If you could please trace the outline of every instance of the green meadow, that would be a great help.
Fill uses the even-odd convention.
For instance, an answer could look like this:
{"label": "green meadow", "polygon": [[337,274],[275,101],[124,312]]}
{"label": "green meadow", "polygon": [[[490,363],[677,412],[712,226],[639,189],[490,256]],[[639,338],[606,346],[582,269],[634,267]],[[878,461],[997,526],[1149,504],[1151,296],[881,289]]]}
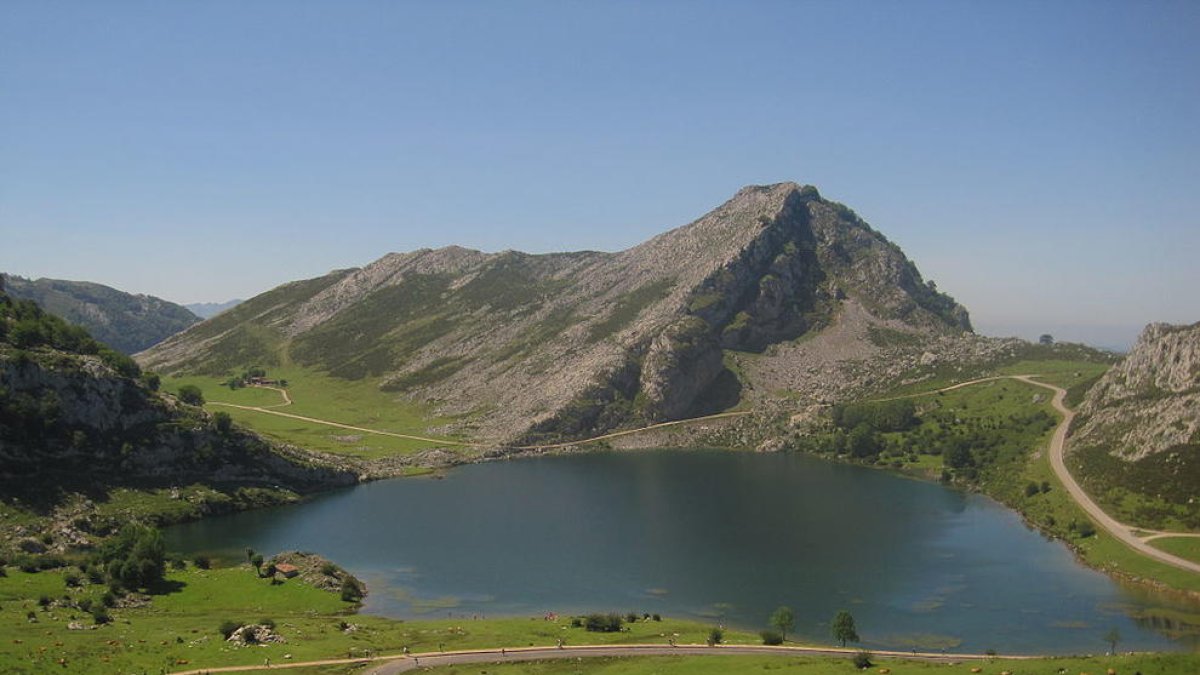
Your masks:
{"label": "green meadow", "polygon": [[[341,600],[338,594],[320,590],[296,578],[274,584],[258,577],[249,565],[204,570],[189,564],[186,569],[169,571],[164,584],[136,606],[110,608],[111,622],[97,625],[91,615],[77,605],[101,605],[107,586],[89,584],[84,576],[77,586],[68,584],[68,578],[82,576],[72,568],[27,573],[10,566],[0,585],[0,673],[42,673],[66,669],[73,673],[156,672],[236,665],[261,665],[268,657],[274,664],[384,653],[399,653],[406,647],[415,652],[491,647],[554,646],[560,639],[569,644],[666,642],[671,637],[682,643],[703,643],[711,627],[706,624],[672,620],[639,620],[618,633],[596,633],[570,626],[569,616],[550,622],[539,616],[478,620],[468,617],[413,621],[400,621],[355,613],[356,605]],[[219,630],[223,622],[242,624],[272,622],[284,642],[260,646],[236,646],[226,641]],[[745,644],[759,643],[758,635],[726,630],[727,641]]]}
{"label": "green meadow", "polygon": [[[224,384],[226,377],[188,376],[164,378],[163,387],[172,393],[188,383],[197,386],[203,391],[208,411],[226,411],[237,423],[276,440],[314,450],[369,459],[408,454],[435,447],[454,447],[454,443],[464,443],[464,438],[437,431],[439,427],[455,420],[434,415],[428,406],[379,389],[380,378],[365,377],[357,380],[346,380],[301,367],[290,366],[268,369],[268,378],[287,381],[287,391],[293,402],[287,405],[278,391],[255,387],[231,389]],[[400,438],[347,429],[256,411],[225,406],[220,403],[254,407],[379,431],[418,436],[434,439],[429,441]]]}

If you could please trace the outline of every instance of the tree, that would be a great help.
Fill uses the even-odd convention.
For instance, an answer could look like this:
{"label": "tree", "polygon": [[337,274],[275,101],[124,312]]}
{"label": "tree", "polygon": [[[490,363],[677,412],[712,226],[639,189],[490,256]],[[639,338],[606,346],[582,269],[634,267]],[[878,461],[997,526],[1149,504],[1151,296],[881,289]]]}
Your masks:
{"label": "tree", "polygon": [[1118,629],[1114,627],[1108,631],[1104,637],[1104,640],[1110,644],[1110,648],[1111,654],[1115,655],[1117,650],[1117,644],[1121,637]]}
{"label": "tree", "polygon": [[1050,345],[1054,344],[1054,337],[1050,334],[1042,334],[1039,338],[1039,344],[1044,345]]}
{"label": "tree", "polygon": [[201,406],[205,403],[201,388],[195,385],[188,384],[180,387],[178,391],[178,396],[181,401],[190,405]]}
{"label": "tree", "polygon": [[261,570],[264,560],[263,556],[258,553],[254,553],[251,557],[250,562],[255,568],[257,573],[261,576]]}
{"label": "tree", "polygon": [[785,641],[787,633],[793,629],[795,624],[795,619],[793,611],[788,606],[779,606],[770,617],[770,624],[778,630],[782,636]]}
{"label": "tree", "polygon": [[231,417],[228,413],[221,411],[217,411],[213,417],[217,431],[222,434],[228,434],[232,427],[232,421]]}
{"label": "tree", "polygon": [[165,569],[166,551],[161,532],[155,528],[135,523],[129,523],[123,527],[119,534],[104,544],[97,554],[97,561],[104,565],[110,579],[128,588],[146,588],[162,580]]}
{"label": "tree", "polygon": [[855,620],[847,610],[839,610],[833,620],[831,627],[834,639],[840,641],[842,647],[845,647],[847,641],[859,642],[860,638],[856,630]]}

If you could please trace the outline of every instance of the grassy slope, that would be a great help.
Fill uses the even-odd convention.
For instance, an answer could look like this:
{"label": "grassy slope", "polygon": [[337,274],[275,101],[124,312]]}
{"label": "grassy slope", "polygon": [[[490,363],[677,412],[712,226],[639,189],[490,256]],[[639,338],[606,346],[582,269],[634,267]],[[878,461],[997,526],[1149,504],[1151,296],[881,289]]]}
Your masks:
{"label": "grassy slope", "polygon": [[[307,368],[291,366],[269,369],[269,377],[286,379],[293,405],[270,409],[371,429],[438,438],[446,437],[429,430],[451,420],[430,415],[428,407],[408,400],[397,394],[380,391],[378,378],[365,378],[353,381],[328,376]],[[250,387],[232,390],[221,384],[228,378],[205,376],[165,377],[163,388],[175,392],[183,384],[193,384],[200,387],[204,394],[208,411],[227,411],[238,423],[274,439],[314,450],[371,458],[410,453],[439,445],[433,443],[366,434],[279,416],[215,405],[215,401],[250,406],[276,406],[284,402],[278,392]]]}
{"label": "grassy slope", "polygon": [[1200,538],[1194,537],[1181,537],[1167,538],[1165,537],[1160,539],[1152,540],[1151,544],[1156,548],[1193,561],[1200,562]]}
{"label": "grassy slope", "polygon": [[[980,486],[986,493],[1022,513],[1029,521],[1048,533],[1069,543],[1089,565],[1127,577],[1157,581],[1173,589],[1200,592],[1200,576],[1149,559],[1129,549],[1103,532],[1089,537],[1079,537],[1072,525],[1087,522],[1087,516],[1070,497],[1054,475],[1044,450],[1048,445],[1050,432],[1027,435],[1016,429],[1030,451],[1021,458],[1017,458],[1004,470],[982,475]],[[1011,414],[1040,409],[1060,419],[1050,406],[1048,390],[1009,380],[999,380],[914,399],[919,407],[928,409],[917,432],[933,423],[929,413],[930,401],[937,401],[935,411],[952,411],[965,423],[1001,423]],[[1041,380],[1069,389],[1092,381],[1108,368],[1106,364],[1082,361],[1022,359],[999,367],[998,372],[1009,374],[1041,374]],[[906,471],[917,471],[931,477],[939,474],[943,465],[941,457],[921,454],[916,461],[903,464]],[[1044,481],[1053,486],[1049,492],[1026,496],[1023,487],[1032,482],[1039,485]],[[926,384],[926,392],[972,378],[960,376]],[[1033,403],[1033,396],[1041,394],[1041,402]],[[905,387],[901,392],[914,393],[912,387]]]}
{"label": "grassy slope", "polygon": [[[570,628],[565,617],[551,623],[539,617],[483,620],[457,619],[407,622],[355,614],[336,594],[320,591],[296,579],[273,586],[244,565],[236,568],[205,570],[193,568],[168,573],[168,592],[154,596],[149,606],[112,610],[113,622],[93,630],[69,630],[71,620],[91,627],[91,617],[78,610],[54,607],[44,610],[38,606],[39,595],[99,598],[106,587],[85,585],[82,589],[67,589],[62,570],[28,574],[10,568],[0,583],[0,673],[39,673],[58,668],[58,659],[65,659],[71,672],[98,673],[176,670],[184,666],[260,665],[266,657],[280,664],[289,653],[294,661],[334,658],[353,652],[398,653],[406,646],[416,652],[502,646],[553,646],[561,636],[568,644],[665,642],[667,635],[677,633],[679,642],[703,642],[709,627],[703,624],[669,620],[631,624],[630,630],[614,634],[588,633],[580,628]],[[224,620],[250,623],[270,617],[287,643],[241,649],[227,646],[217,629]],[[731,641],[749,644],[759,641],[755,635],[726,631]],[[342,631],[341,621],[357,626],[351,633]],[[36,623],[25,619],[30,610],[38,617]]]}

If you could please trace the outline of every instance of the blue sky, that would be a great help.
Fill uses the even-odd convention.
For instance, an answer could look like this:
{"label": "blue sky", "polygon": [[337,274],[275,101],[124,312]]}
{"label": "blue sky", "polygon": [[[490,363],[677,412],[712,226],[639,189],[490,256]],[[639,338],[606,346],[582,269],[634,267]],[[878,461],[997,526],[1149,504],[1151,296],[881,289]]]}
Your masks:
{"label": "blue sky", "polygon": [[1200,313],[1200,3],[1192,2],[427,2],[6,2],[0,3],[0,270],[28,276],[86,279],[187,303],[245,297],[290,280],[366,263],[388,252],[456,244],[489,250],[619,250],[698,217],[746,184],[795,180],[847,204],[907,251],[924,273],[969,307],[981,333],[1068,338],[1119,347],[1149,321],[1194,322]]}

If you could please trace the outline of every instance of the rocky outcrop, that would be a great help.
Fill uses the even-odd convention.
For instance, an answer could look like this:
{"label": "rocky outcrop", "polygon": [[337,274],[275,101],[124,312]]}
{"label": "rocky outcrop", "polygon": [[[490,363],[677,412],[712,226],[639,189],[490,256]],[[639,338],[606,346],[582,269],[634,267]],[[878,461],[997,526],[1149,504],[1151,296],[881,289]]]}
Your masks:
{"label": "rocky outcrop", "polygon": [[455,247],[388,255],[365,267],[279,287],[137,356],[145,366],[170,373],[219,373],[286,360],[350,379],[379,377],[388,391],[431,404],[441,415],[463,418],[457,431],[491,443],[586,435],[625,425],[667,420],[718,408],[759,387],[752,368],[736,374],[725,366],[730,353],[769,354],[828,328],[851,307],[867,321],[927,340],[971,330],[966,310],[925,281],[903,253],[844,206],[823,199],[814,187],[782,183],[748,188],[694,222],[619,253],[583,252],[533,255],[509,251],[492,254]]}
{"label": "rocky outcrop", "polygon": [[1149,325],[1143,332],[1129,354],[1093,386],[1079,410],[1081,423],[1073,430],[1072,444],[1080,447],[1099,446],[1126,460],[1137,460],[1183,446],[1200,444],[1200,323],[1184,327],[1158,323]]}

